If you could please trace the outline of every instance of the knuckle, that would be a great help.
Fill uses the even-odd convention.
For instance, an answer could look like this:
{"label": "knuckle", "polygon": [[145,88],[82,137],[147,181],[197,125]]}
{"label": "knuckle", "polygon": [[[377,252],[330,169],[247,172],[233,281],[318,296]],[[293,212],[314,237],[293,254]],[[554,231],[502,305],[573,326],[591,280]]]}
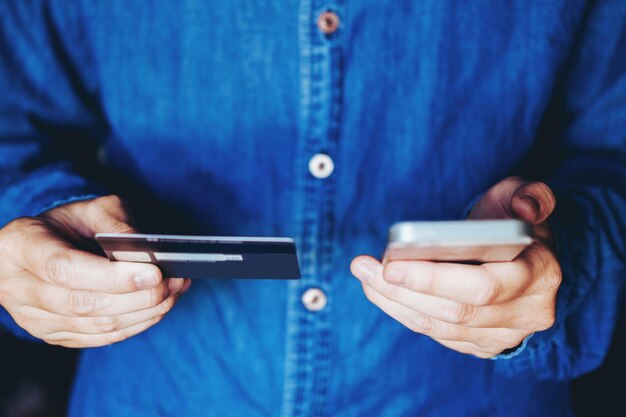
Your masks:
{"label": "knuckle", "polygon": [[427,293],[432,294],[437,294],[437,280],[435,267],[434,263],[430,262],[424,262],[425,266],[422,275],[423,286],[422,290]]}
{"label": "knuckle", "polygon": [[162,285],[149,290],[145,290],[145,306],[149,308],[150,307],[154,307],[161,303],[167,296],[168,291],[166,286]]}
{"label": "knuckle", "polygon": [[35,217],[25,216],[14,219],[5,225],[2,229],[3,233],[10,234],[14,233],[19,234],[23,233],[24,229],[35,226],[41,226],[41,220]]}
{"label": "knuckle", "polygon": [[[386,265],[384,266],[382,274],[384,281],[391,283],[397,283],[399,284],[406,280],[406,273],[402,269],[395,261],[391,261]],[[398,279],[398,276],[405,277],[401,279]]]}
{"label": "knuckle", "polygon": [[124,222],[120,221],[120,222],[116,223],[111,229],[110,233],[130,233],[134,231],[134,230],[131,226]]}
{"label": "knuckle", "polygon": [[117,317],[111,316],[100,316],[92,318],[92,323],[94,328],[100,333],[109,333],[118,330],[119,326],[119,321]]}
{"label": "knuckle", "polygon": [[163,315],[169,312],[173,307],[175,303],[175,301],[174,297],[170,297],[163,302],[157,306],[157,312],[155,312],[159,315]]}
{"label": "knuckle", "polygon": [[[102,284],[105,290],[110,293],[115,293],[119,292],[121,286],[120,281],[121,283],[120,274],[116,272],[116,269],[115,269],[106,273],[102,280]],[[114,265],[114,267],[116,266],[118,265]]]}
{"label": "knuckle", "polygon": [[160,289],[156,291],[157,297],[157,299],[154,305],[160,304],[164,301],[170,296],[170,292],[168,283],[164,282],[163,281],[160,285],[155,288],[160,288]]}
{"label": "knuckle", "polygon": [[148,307],[153,307],[157,305],[158,303],[158,290],[147,290],[146,289],[145,294],[144,306],[150,308]]}
{"label": "knuckle", "polygon": [[559,263],[551,256],[534,256],[526,261],[526,265],[531,272],[529,279],[529,292],[536,294],[546,294],[555,295],[560,287],[562,282],[562,273]]}
{"label": "knuckle", "polygon": [[432,330],[433,325],[432,321],[429,317],[419,313],[412,314],[410,325],[410,329],[416,332],[426,335],[430,334]]}
{"label": "knuckle", "polygon": [[483,337],[477,338],[471,338],[471,343],[479,350],[483,351],[487,351],[494,348],[496,341],[495,341],[498,336],[490,335],[484,335]]}
{"label": "knuckle", "polygon": [[123,206],[123,201],[120,196],[113,194],[103,196],[95,199],[91,201],[92,206],[99,210],[106,210],[112,208],[117,208]]}
{"label": "knuckle", "polygon": [[475,310],[473,306],[465,304],[452,300],[446,300],[442,310],[444,315],[449,322],[456,324],[461,324],[469,322],[472,318]]}
{"label": "knuckle", "polygon": [[104,215],[107,215],[109,211],[109,205],[107,202],[108,196],[97,198],[96,199],[89,201],[87,207],[86,205],[86,210],[87,214],[98,218]]}
{"label": "knuckle", "polygon": [[24,232],[33,226],[37,226],[42,222],[38,219],[33,217],[21,217],[13,220],[8,223],[0,229],[0,256],[5,260],[10,258],[12,252],[13,253],[17,245],[16,241],[23,238],[27,233]]}
{"label": "knuckle", "polygon": [[554,272],[547,274],[545,280],[545,284],[550,293],[556,293],[560,287],[562,281],[562,277],[560,271],[554,271]]}
{"label": "knuckle", "polygon": [[4,226],[0,231],[0,256],[2,256],[3,260],[7,259],[12,249],[14,242],[13,240],[15,236],[20,236],[18,235],[14,235],[13,230],[14,228],[13,223],[18,220],[15,220],[10,223]]}
{"label": "knuckle", "polygon": [[113,233],[127,233],[135,231],[128,223],[128,218],[126,208],[126,204],[123,199],[116,195],[107,195],[90,201],[88,208],[89,215],[96,219],[103,218],[111,218],[115,220],[114,224],[108,227],[108,232]]}
{"label": "knuckle", "polygon": [[62,251],[57,251],[48,256],[45,261],[45,270],[49,278],[53,282],[62,286],[68,286],[71,280],[72,264],[70,255]]}
{"label": "knuckle", "polygon": [[32,332],[33,328],[33,322],[31,318],[25,315],[17,313],[12,313],[12,315],[13,319],[18,326],[27,331]]}
{"label": "knuckle", "polygon": [[500,282],[496,279],[492,278],[487,278],[482,284],[476,293],[475,300],[475,305],[484,306],[493,304],[496,300],[501,290],[501,286]]}
{"label": "knuckle", "polygon": [[145,327],[143,324],[140,329],[131,330],[132,328],[122,330],[118,330],[109,334],[112,336],[109,339],[109,344],[118,343],[123,341],[143,331],[152,326],[160,321],[163,315],[159,315],[147,321]]}
{"label": "knuckle", "polygon": [[518,324],[515,327],[521,330],[528,332],[542,331],[550,328],[556,323],[556,310],[554,305],[545,304],[541,299],[537,299],[534,303],[530,305],[526,308],[524,313],[521,313],[516,320]]}
{"label": "knuckle", "polygon": [[552,327],[556,322],[556,315],[554,310],[550,310],[550,311],[543,314],[537,326],[537,330],[543,331],[548,329]]}
{"label": "knuckle", "polygon": [[387,284],[382,287],[381,291],[383,295],[387,298],[391,300],[397,300],[399,297],[399,287],[398,287],[394,285]]}
{"label": "knuckle", "polygon": [[80,316],[88,315],[94,311],[97,303],[97,296],[94,292],[79,290],[71,290],[68,295],[69,299],[68,302],[70,311],[74,314]]}

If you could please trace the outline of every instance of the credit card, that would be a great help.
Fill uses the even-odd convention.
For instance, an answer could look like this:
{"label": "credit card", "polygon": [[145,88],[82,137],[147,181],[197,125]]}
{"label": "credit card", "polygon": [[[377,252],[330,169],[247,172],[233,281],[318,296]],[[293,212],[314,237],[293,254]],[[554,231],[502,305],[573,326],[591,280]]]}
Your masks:
{"label": "credit card", "polygon": [[94,237],[111,261],[143,262],[157,265],[165,277],[198,278],[238,278],[261,279],[300,279],[300,273],[295,244],[292,238],[278,237],[245,237],[205,236],[99,233]]}

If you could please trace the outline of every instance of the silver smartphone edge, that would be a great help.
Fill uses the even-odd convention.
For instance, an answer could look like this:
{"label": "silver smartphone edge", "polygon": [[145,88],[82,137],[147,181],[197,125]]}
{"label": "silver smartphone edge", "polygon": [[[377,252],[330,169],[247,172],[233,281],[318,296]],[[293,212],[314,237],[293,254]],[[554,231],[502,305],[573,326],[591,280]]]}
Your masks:
{"label": "silver smartphone edge", "polygon": [[456,245],[521,244],[528,244],[532,242],[530,224],[517,220],[462,220],[458,221],[406,221],[394,223],[389,229],[388,245],[393,246],[411,245],[450,246]]}

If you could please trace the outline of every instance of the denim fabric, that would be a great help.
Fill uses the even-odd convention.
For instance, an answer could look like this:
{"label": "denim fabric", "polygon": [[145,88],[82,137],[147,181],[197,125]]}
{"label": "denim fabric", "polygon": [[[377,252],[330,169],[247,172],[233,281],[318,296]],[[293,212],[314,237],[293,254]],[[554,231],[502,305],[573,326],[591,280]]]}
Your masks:
{"label": "denim fabric", "polygon": [[[295,237],[303,276],[300,281],[198,280],[160,324],[135,337],[115,345],[83,351],[71,403],[71,416],[434,416],[560,416],[569,414],[568,379],[599,366],[610,342],[625,272],[626,187],[626,3],[622,1],[456,1],[292,0],[218,1],[182,0],[140,1],[1,0],[0,5],[0,224],[78,198],[116,192],[129,200],[144,232]],[[351,258],[363,253],[381,255],[389,225],[398,220],[457,219],[475,197],[509,174],[547,180],[557,193],[558,205],[552,221],[564,274],[555,326],[530,338],[515,354],[489,361],[457,353],[403,327],[367,301],[348,268]],[[332,156],[336,170],[326,179],[315,178],[308,172],[308,159],[321,152]],[[328,295],[328,305],[319,312],[308,311],[301,303],[302,292],[316,286]],[[340,17],[339,31],[326,36],[317,29],[316,17],[328,9]],[[3,310],[2,323],[20,332]]]}

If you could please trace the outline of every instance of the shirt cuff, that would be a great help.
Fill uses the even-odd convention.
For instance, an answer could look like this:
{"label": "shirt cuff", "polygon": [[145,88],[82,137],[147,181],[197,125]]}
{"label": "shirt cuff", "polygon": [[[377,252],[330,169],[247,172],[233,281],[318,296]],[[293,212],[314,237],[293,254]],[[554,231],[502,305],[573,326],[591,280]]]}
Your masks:
{"label": "shirt cuff", "polygon": [[511,351],[505,353],[501,353],[489,359],[494,360],[511,359],[521,354],[525,350],[529,340],[533,337],[535,333],[532,333],[526,337],[520,344]]}

